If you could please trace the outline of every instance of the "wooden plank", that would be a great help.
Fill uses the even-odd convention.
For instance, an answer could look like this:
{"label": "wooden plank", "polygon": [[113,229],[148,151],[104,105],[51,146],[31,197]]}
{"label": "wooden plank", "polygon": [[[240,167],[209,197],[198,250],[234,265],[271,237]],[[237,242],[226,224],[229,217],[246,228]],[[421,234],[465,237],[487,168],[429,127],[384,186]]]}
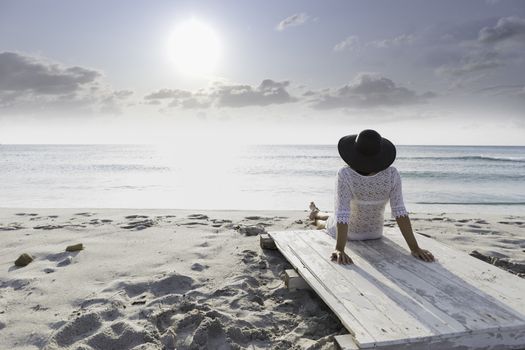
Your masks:
{"label": "wooden plank", "polygon": [[[394,312],[396,320],[398,315],[411,316],[421,323],[421,328],[433,334],[427,336],[410,333],[414,330],[397,330],[406,337],[403,349],[417,350],[428,349],[507,349],[525,347],[525,318],[521,312],[525,306],[521,302],[525,289],[525,281],[502,270],[425,237],[418,237],[420,245],[430,250],[438,257],[446,257],[446,263],[426,263],[411,257],[402,236],[398,231],[386,230],[384,239],[374,241],[350,242],[347,248],[356,264],[349,266],[341,266],[328,261],[334,242],[332,238],[318,231],[307,230],[286,233],[283,237],[286,253],[298,268],[299,272],[320,296],[336,314],[351,333],[352,339],[361,349],[373,346],[386,350],[399,349],[399,343],[395,340],[382,338],[376,329],[368,326],[381,321],[374,312],[356,317],[356,311],[360,308],[367,311],[368,304],[355,295],[355,290],[368,293],[366,299],[384,313],[389,314],[388,309],[398,305],[402,312]],[[486,266],[494,278],[486,279]],[[382,319],[395,322],[393,318],[386,316]],[[363,333],[370,338],[359,340]],[[339,282],[332,284],[326,280],[334,280]],[[330,300],[336,300],[334,305],[330,305]],[[501,285],[502,279],[507,285]],[[426,319],[430,315],[431,323]]]}
{"label": "wooden plank", "polygon": [[[465,253],[453,249],[442,243],[430,238],[418,236],[419,245],[426,249],[431,250],[438,260],[439,264],[459,277],[465,280],[476,289],[482,289],[485,293],[490,295],[495,301],[502,302],[523,315],[525,315],[525,280],[512,274],[508,273],[497,267],[472,257]],[[392,240],[401,246],[404,240],[400,232],[395,229],[389,229],[385,231],[385,236]],[[436,272],[440,271],[433,266],[430,266]]]}
{"label": "wooden plank", "polygon": [[279,231],[275,232],[270,232],[269,235],[274,241],[278,249],[286,258],[295,269],[302,264],[296,257],[294,253],[290,250],[288,244],[293,242],[294,238],[295,238],[294,231]]}
{"label": "wooden plank", "polygon": [[[388,293],[389,298],[400,306],[407,313],[418,319],[422,324],[431,329],[437,334],[461,332],[468,330],[461,323],[452,318],[441,310],[434,307],[429,301],[417,294],[413,293],[409,294],[396,283],[390,279],[386,278],[380,270],[361,257],[357,249],[356,245],[349,244],[348,251],[357,266],[363,269],[363,274],[367,274],[370,276],[369,280]],[[325,236],[312,231],[313,232],[305,232],[305,237],[311,241],[316,243],[314,249],[325,255],[330,254],[333,248],[333,240],[327,240]],[[335,265],[335,269],[344,269],[344,266],[339,265]]]}
{"label": "wooden plank", "polygon": [[[452,338],[444,339],[436,338],[424,343],[409,343],[402,345],[389,345],[376,348],[379,350],[474,350],[495,350],[524,349],[525,328],[508,330],[497,333],[488,332],[483,334],[471,335],[458,335]],[[357,350],[361,349],[355,342],[351,334],[339,335],[334,337],[334,341],[336,349],[345,350]]]}
{"label": "wooden plank", "polygon": [[342,323],[353,336],[358,336],[366,342],[373,344],[375,344],[375,340],[370,334],[368,330],[360,324],[359,320],[354,317],[344,306],[341,302],[330,290],[326,290],[325,286],[318,282],[318,281],[303,264],[290,249],[288,244],[292,242],[295,236],[293,231],[281,231],[279,232],[270,232],[270,235],[274,240],[279,250],[294,267],[326,304],[338,317]]}
{"label": "wooden plank", "polygon": [[365,348],[389,344],[402,344],[408,341],[418,341],[426,339],[435,334],[433,330],[427,328],[395,304],[385,300],[382,291],[369,283],[366,279],[361,276],[361,272],[356,269],[355,265],[346,265],[344,273],[339,273],[336,269],[337,265],[324,256],[311,249],[309,245],[301,239],[301,235],[297,235],[297,240],[291,248],[303,263],[325,288],[335,294],[345,307],[375,338],[375,344],[367,342],[358,336],[354,337],[360,347]]}
{"label": "wooden plank", "polygon": [[[485,300],[485,304],[491,304],[496,310],[501,309],[512,316],[504,317],[505,320],[510,322],[520,320],[515,324],[522,324],[525,320],[524,304],[525,290],[525,280],[475,258],[472,257],[467,254],[453,249],[441,243],[426,237],[421,237],[425,239],[420,240],[421,245],[433,251],[438,257],[437,263],[433,264],[425,264],[431,275],[439,275],[443,278],[450,279],[461,285],[473,293],[474,297],[479,296]],[[398,233],[397,237],[393,234],[389,233],[384,237],[386,241],[390,240],[398,244],[397,248],[401,253],[406,252],[407,255],[409,251],[400,246],[401,240]],[[482,276],[487,272],[485,264],[491,269],[491,278],[488,279]],[[497,315],[491,314],[491,317],[497,317],[502,315]]]}
{"label": "wooden plank", "polygon": [[[396,282],[407,291],[421,295],[438,308],[460,322],[470,330],[485,329],[496,327],[518,325],[523,323],[523,319],[513,312],[510,308],[501,306],[495,303],[479,290],[475,291],[466,283],[450,272],[436,263],[428,263],[418,260],[407,254],[403,253],[394,247],[395,243],[386,237],[373,242],[355,242],[351,243],[360,246],[363,257],[381,269],[384,275]],[[434,273],[428,268],[431,264],[440,269],[439,273]]]}

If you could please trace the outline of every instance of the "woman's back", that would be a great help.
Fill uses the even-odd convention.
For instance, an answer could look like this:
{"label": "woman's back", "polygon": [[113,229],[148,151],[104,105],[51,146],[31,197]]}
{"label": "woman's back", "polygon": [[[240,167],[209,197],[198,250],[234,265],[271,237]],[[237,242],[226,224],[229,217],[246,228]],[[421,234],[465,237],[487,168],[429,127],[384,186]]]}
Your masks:
{"label": "woman's back", "polygon": [[335,216],[327,222],[327,229],[330,235],[335,236],[337,222],[348,223],[348,240],[376,239],[382,237],[385,205],[390,200],[393,217],[407,215],[402,196],[400,175],[394,167],[390,167],[373,175],[365,176],[358,173],[346,165],[338,171],[336,183],[335,200]]}

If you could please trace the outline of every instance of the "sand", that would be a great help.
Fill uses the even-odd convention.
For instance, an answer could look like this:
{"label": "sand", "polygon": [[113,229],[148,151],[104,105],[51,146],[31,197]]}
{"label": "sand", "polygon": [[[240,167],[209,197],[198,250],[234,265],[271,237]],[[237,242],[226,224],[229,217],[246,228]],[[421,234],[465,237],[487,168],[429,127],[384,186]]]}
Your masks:
{"label": "sand", "polygon": [[[305,211],[236,211],[77,209],[0,209],[0,349],[333,349],[332,336],[348,332],[314,292],[306,290],[288,291],[282,281],[284,269],[292,268],[278,251],[261,250],[258,235],[265,230],[314,229],[308,223]],[[444,214],[411,214],[415,231],[440,241],[521,276],[525,276],[525,218],[514,216],[476,216]],[[13,262],[23,253],[31,255],[34,260],[25,267],[16,267]],[[82,242],[83,250],[67,252],[65,247]],[[386,220],[385,225],[394,225],[393,220]]]}

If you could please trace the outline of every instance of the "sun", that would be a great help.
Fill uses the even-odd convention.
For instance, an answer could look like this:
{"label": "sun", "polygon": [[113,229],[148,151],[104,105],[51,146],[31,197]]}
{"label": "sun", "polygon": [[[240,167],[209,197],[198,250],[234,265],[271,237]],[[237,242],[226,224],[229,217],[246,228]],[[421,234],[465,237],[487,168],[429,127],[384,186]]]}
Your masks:
{"label": "sun", "polygon": [[177,26],[171,35],[169,45],[170,55],[180,73],[187,75],[198,76],[203,76],[213,73],[217,65],[220,58],[221,50],[219,38],[216,32],[212,27],[205,23],[193,18],[184,22]]}

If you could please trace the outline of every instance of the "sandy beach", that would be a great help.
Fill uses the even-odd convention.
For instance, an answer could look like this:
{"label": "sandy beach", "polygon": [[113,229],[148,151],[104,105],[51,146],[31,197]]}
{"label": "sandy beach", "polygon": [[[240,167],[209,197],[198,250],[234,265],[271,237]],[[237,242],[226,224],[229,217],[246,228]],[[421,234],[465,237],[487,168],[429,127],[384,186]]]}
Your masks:
{"label": "sandy beach", "polygon": [[[314,229],[308,224],[307,211],[220,211],[149,209],[0,209],[0,349],[294,349],[333,349],[333,335],[348,333],[315,292],[305,290],[287,291],[282,280],[283,272],[291,266],[278,251],[262,250],[259,246],[259,234],[265,230]],[[525,216],[454,214],[432,214],[412,213],[413,230],[519,275],[525,277]],[[35,259],[26,267],[15,267],[14,262],[24,252]],[[82,243],[84,250],[66,253],[66,246]],[[396,224],[387,218],[385,226]]]}

